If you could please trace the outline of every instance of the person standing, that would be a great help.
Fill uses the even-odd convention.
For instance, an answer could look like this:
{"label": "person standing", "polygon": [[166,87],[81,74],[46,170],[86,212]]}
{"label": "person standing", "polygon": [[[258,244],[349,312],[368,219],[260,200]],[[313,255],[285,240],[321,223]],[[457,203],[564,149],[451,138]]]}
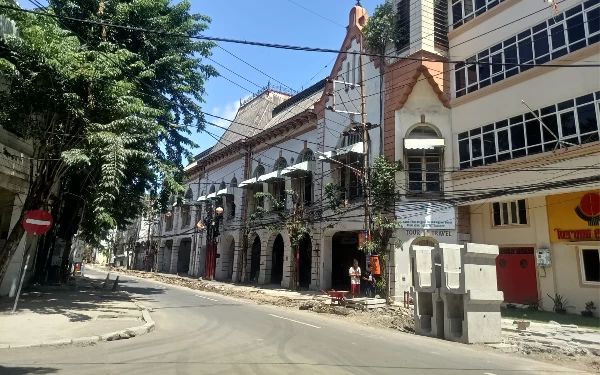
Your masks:
{"label": "person standing", "polygon": [[369,262],[367,265],[367,269],[362,279],[364,280],[365,284],[365,292],[367,297],[371,297],[375,296],[376,292],[376,286],[374,277],[371,264]]}
{"label": "person standing", "polygon": [[349,268],[349,273],[351,285],[351,291],[353,298],[355,298],[359,297],[360,293],[360,284],[361,270],[356,259],[354,259],[353,262],[353,266]]}

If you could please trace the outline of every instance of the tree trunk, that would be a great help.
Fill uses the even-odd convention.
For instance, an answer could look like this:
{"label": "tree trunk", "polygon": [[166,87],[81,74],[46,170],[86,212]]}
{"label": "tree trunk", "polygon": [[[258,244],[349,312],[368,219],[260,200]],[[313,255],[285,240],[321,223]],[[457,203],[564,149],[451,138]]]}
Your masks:
{"label": "tree trunk", "polygon": [[46,201],[48,197],[50,189],[42,184],[36,183],[38,189],[35,191],[30,190],[30,191],[26,198],[22,209],[19,218],[12,229],[4,246],[0,251],[0,281],[3,279],[10,263],[25,233],[23,225],[23,216],[29,211],[41,208],[42,203]]}

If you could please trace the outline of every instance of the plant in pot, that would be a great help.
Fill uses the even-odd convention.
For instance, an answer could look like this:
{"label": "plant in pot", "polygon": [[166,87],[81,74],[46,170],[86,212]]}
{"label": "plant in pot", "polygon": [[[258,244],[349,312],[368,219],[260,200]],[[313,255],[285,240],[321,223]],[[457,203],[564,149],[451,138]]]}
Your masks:
{"label": "plant in pot", "polygon": [[539,300],[528,300],[526,303],[527,307],[529,310],[533,310],[535,311],[540,310],[540,305],[541,299]]}
{"label": "plant in pot", "polygon": [[556,293],[554,297],[553,297],[548,294],[548,296],[553,302],[553,311],[554,311],[559,314],[564,314],[566,313],[568,308],[574,308],[574,306],[572,306],[568,305],[569,301],[561,295],[557,293]]}
{"label": "plant in pot", "polygon": [[581,311],[581,315],[585,317],[592,317],[594,316],[594,312],[596,309],[596,307],[593,301],[590,301],[585,304],[585,310],[583,311]]}

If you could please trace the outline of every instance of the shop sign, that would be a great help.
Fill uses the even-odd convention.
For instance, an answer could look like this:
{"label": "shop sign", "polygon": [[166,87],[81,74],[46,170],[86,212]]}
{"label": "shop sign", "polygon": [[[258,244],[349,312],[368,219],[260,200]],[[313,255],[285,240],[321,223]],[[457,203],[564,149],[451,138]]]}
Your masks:
{"label": "shop sign", "polygon": [[426,230],[410,229],[406,229],[406,235],[408,236],[431,237],[452,237],[454,231],[450,230]]}
{"label": "shop sign", "polygon": [[550,236],[551,242],[570,242],[581,241],[600,240],[600,192],[596,191],[588,191],[548,196],[546,198]]}
{"label": "shop sign", "polygon": [[405,202],[398,207],[397,216],[401,224],[402,228],[407,229],[442,230],[456,229],[456,215],[454,206],[450,204],[437,202]]}

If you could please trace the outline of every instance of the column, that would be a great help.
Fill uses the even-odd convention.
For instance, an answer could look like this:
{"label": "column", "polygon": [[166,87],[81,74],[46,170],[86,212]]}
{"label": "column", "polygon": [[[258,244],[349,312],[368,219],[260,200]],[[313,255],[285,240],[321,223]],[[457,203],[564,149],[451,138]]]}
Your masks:
{"label": "column", "polygon": [[178,258],[179,246],[180,245],[173,245],[172,247],[170,268],[168,272],[173,274],[177,273]]}

